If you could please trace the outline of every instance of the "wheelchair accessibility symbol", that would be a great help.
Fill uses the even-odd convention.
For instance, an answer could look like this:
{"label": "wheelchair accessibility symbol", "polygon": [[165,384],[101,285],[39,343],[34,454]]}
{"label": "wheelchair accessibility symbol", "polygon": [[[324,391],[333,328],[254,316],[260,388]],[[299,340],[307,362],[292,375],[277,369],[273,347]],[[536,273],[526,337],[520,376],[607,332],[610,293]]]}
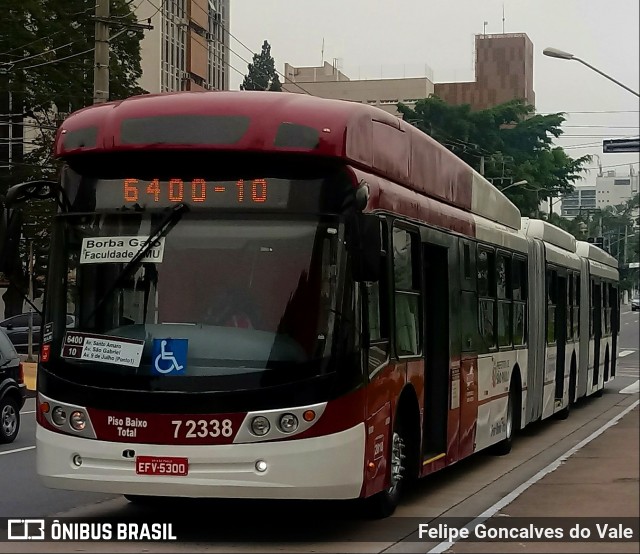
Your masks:
{"label": "wheelchair accessibility symbol", "polygon": [[154,339],[152,347],[153,373],[162,375],[169,374],[183,374],[187,361],[188,339]]}

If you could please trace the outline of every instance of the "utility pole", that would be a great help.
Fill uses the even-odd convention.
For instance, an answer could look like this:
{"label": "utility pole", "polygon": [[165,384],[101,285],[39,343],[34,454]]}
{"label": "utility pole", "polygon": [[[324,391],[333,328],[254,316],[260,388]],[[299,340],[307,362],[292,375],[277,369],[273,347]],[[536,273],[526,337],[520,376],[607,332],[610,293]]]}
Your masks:
{"label": "utility pole", "polygon": [[29,279],[28,296],[30,307],[29,307],[28,330],[28,338],[27,361],[30,363],[34,361],[33,354],[33,271],[34,267],[33,258],[33,241],[29,240],[29,254],[28,275]]}
{"label": "utility pole", "polygon": [[[95,39],[94,62],[94,81],[93,100],[94,104],[103,103],[109,101],[109,70],[110,42],[122,34],[130,30],[152,30],[151,18],[148,19],[146,24],[138,22],[132,23],[128,23],[116,18],[110,18],[110,7],[109,0],[97,0],[95,11]],[[110,37],[110,26],[121,27],[120,31]]]}
{"label": "utility pole", "polygon": [[95,40],[94,63],[94,83],[93,100],[94,104],[107,102],[109,98],[109,27],[110,5],[109,0],[97,0],[95,11]]}

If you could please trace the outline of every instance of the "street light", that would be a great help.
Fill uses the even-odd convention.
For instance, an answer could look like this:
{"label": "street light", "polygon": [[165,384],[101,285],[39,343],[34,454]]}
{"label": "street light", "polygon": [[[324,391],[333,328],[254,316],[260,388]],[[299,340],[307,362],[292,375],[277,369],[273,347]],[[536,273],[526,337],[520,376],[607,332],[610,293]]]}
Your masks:
{"label": "street light", "polygon": [[[516,182],[509,185],[501,189],[498,189],[502,192],[503,192],[508,189],[516,186],[520,186],[528,184],[528,181],[526,180],[522,180],[517,182]],[[530,190],[532,189],[527,189]]]}
{"label": "street light", "polygon": [[581,59],[572,54],[552,47],[548,47],[543,50],[543,54],[550,57],[568,60],[574,60],[579,62],[593,70],[608,79],[640,98],[640,94],[603,72]]}

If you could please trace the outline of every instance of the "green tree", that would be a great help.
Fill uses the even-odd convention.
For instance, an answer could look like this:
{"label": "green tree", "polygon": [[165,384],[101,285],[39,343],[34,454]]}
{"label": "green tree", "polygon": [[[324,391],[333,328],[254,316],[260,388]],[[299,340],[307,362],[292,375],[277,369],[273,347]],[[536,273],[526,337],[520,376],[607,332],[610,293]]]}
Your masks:
{"label": "green tree", "polygon": [[[580,174],[590,160],[588,155],[573,160],[561,148],[553,146],[552,141],[562,134],[561,126],[565,119],[561,113],[545,115],[534,114],[534,107],[519,100],[514,100],[483,110],[473,111],[469,105],[451,106],[435,95],[418,101],[413,109],[400,103],[397,107],[405,120],[431,136],[489,179],[511,199],[524,215],[538,216],[538,206],[541,200],[559,196],[573,190],[573,183],[581,178]],[[523,180],[528,182],[527,187],[509,187],[514,183]]]}
{"label": "green tree", "polygon": [[[2,0],[2,15],[0,19],[0,97],[8,107],[10,98],[11,110],[4,112],[25,130],[25,152],[21,158],[13,157],[11,165],[0,159],[0,197],[14,184],[35,179],[55,179],[59,165],[52,157],[52,148],[56,130],[67,114],[92,104],[93,90],[95,0]],[[130,0],[110,0],[111,17],[120,22],[111,26],[110,57],[110,100],[116,100],[145,92],[136,85],[142,73],[140,63],[140,41],[143,35],[141,30],[129,30],[126,26],[137,21]],[[32,240],[38,252],[48,244],[48,230],[55,207],[50,203],[30,203],[24,207],[24,236],[26,241]],[[22,246],[23,262],[8,278],[23,290],[28,289],[27,268],[27,245]],[[9,289],[3,296],[6,306],[4,315],[12,315],[23,303],[15,289]],[[42,275],[37,275],[38,282],[42,282]]]}
{"label": "green tree", "polygon": [[253,63],[248,63],[248,72],[240,86],[241,90],[253,91],[257,90],[266,91],[282,91],[282,86],[275,68],[275,61],[271,54],[271,47],[265,39],[260,53],[253,56]]}

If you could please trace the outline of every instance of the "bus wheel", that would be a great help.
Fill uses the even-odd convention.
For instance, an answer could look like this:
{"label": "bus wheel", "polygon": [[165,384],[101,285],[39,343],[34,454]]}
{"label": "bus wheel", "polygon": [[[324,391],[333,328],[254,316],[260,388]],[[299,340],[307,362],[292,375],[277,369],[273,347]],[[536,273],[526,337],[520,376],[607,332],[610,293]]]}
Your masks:
{"label": "bus wheel", "polygon": [[510,453],[513,443],[513,438],[519,427],[520,404],[517,396],[520,392],[519,387],[516,386],[516,381],[512,379],[508,400],[506,419],[506,438],[493,446],[491,450],[494,455],[505,455]]}
{"label": "bus wheel", "polygon": [[393,433],[392,440],[390,458],[390,484],[389,488],[376,494],[365,500],[365,505],[367,516],[374,518],[384,518],[393,514],[400,500],[407,476],[407,469],[405,461],[407,457],[407,435],[402,421],[398,421]]}
{"label": "bus wheel", "polygon": [[20,417],[18,405],[14,399],[8,395],[5,395],[0,401],[0,443],[10,443],[14,441],[18,433],[20,425]]}

